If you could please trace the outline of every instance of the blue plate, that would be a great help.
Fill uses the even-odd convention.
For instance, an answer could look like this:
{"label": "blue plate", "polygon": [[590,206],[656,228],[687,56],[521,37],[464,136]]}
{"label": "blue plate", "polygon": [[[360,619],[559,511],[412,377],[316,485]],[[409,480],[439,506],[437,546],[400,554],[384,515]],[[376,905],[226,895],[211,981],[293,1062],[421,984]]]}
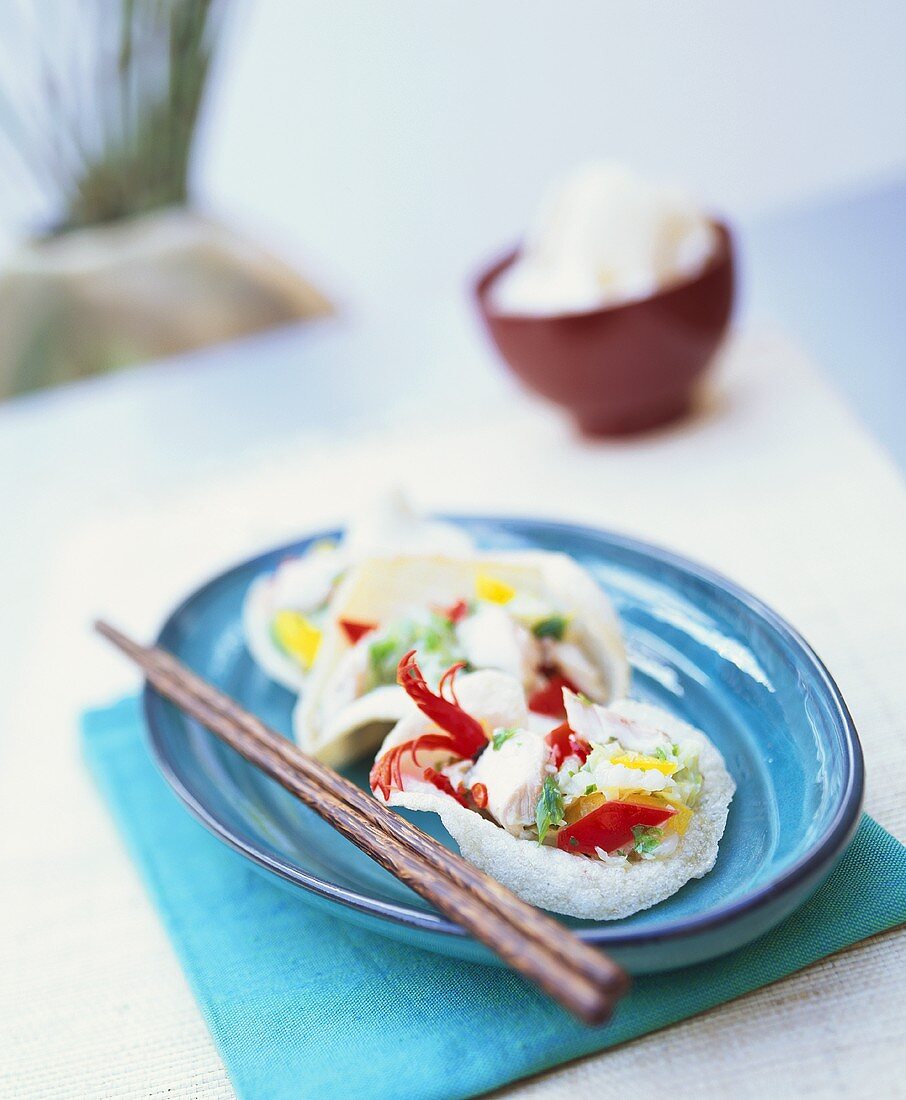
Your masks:
{"label": "blue plate", "polygon": [[[858,822],[863,790],[863,758],[851,717],[830,675],[806,643],[774,612],[724,578],[666,552],[624,537],[565,524],[528,520],[456,518],[481,546],[498,549],[534,547],[567,551],[593,573],[612,598],[622,618],[634,671],[633,695],[666,708],[708,733],[722,752],[738,785],[715,869],[657,906],[616,922],[563,921],[637,973],[680,967],[730,951],[769,930],[815,890],[846,846]],[[469,959],[497,961],[489,952],[338,835],[298,801],[149,688],[144,700],[153,751],[165,776],[193,813],[213,832],[259,866],[294,888],[300,903],[320,904],[332,915],[426,948]],[[335,533],[321,532],[226,571],[195,592],[167,620],[158,642],[277,729],[289,733],[293,696],[259,672],[245,648],[240,609],[249,582],[286,556]],[[424,829],[453,846],[434,815],[406,814]],[[368,761],[347,773],[365,787]]]}

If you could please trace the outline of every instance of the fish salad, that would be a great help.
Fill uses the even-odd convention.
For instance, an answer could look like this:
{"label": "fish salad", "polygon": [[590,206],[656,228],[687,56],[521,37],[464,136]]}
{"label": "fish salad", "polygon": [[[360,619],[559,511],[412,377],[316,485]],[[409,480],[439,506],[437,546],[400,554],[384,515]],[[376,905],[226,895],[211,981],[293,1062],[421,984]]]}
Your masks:
{"label": "fish salad", "polygon": [[305,686],[320,651],[332,599],[350,568],[374,555],[398,553],[402,547],[415,551],[469,553],[473,549],[470,537],[450,524],[428,519],[416,513],[401,494],[393,493],[377,497],[368,509],[348,526],[340,539],[319,539],[299,554],[286,556],[274,569],[256,578],[249,588],[243,607],[243,625],[247,646],[255,662],[269,678],[298,694]]}
{"label": "fish salad", "polygon": [[335,671],[328,688],[333,706],[338,705],[338,697],[354,698],[378,687],[397,683],[399,661],[409,650],[418,649],[425,677],[436,687],[448,666],[459,663],[464,669],[492,668],[511,674],[525,686],[530,712],[555,716],[563,712],[563,687],[571,688],[600,701],[608,697],[608,685],[602,671],[594,665],[571,634],[572,615],[554,610],[536,597],[516,594],[509,586],[486,573],[478,576],[474,597],[460,599],[447,608],[414,607],[386,624],[354,622],[342,617],[339,622],[352,644]]}
{"label": "fish salad", "polygon": [[[616,621],[604,595],[574,562],[566,572],[574,588],[549,584],[549,571],[564,568],[557,555],[505,560],[414,557],[367,563],[335,602],[334,634],[309,697],[298,705],[297,737],[302,745],[332,760],[360,749],[362,730],[378,731],[378,742],[392,725],[415,708],[398,681],[398,666],[408,651],[418,651],[422,676],[436,690],[453,664],[469,672],[489,668],[513,678],[525,698],[529,724],[535,729],[548,729],[552,719],[564,717],[564,689],[601,703],[622,691],[629,674]],[[584,597],[590,585],[598,596],[597,612]]]}
{"label": "fish salad", "polygon": [[370,774],[374,795],[390,804],[437,812],[465,855],[528,900],[560,913],[611,920],[654,904],[712,868],[735,786],[718,751],[703,734],[659,709],[626,700],[606,706],[568,688],[562,688],[563,720],[548,721],[546,730],[533,718],[519,681],[503,671],[466,672],[461,666],[450,666],[435,691],[422,674],[417,653],[409,652],[398,665],[399,682],[418,709],[398,722],[383,744]]}

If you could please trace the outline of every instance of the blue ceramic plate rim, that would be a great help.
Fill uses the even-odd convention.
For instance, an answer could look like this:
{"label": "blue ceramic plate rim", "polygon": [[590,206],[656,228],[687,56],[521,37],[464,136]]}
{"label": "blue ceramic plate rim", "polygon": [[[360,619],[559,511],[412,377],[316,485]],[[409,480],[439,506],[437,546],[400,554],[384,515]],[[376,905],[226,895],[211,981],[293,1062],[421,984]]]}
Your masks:
{"label": "blue ceramic plate rim", "polygon": [[[770,904],[808,878],[818,879],[850,840],[860,817],[864,788],[864,765],[862,749],[852,717],[840,691],[825,665],[801,634],[760,599],[715,570],[643,540],[585,525],[521,517],[446,515],[442,519],[469,524],[493,523],[502,527],[529,524],[548,533],[602,539],[612,545],[645,556],[725,591],[787,640],[812,669],[833,704],[845,748],[846,781],[835,812],[823,834],[793,864],[758,888],[702,915],[678,918],[656,929],[618,930],[604,923],[572,931],[585,941],[613,948],[644,946],[713,931]],[[163,733],[167,701],[146,682],[143,692],[143,705],[152,753],[162,774],[184,804],[210,832],[257,865],[306,890],[369,915],[427,932],[466,938],[470,934],[442,915],[383,901],[331,883],[261,850],[253,840],[236,832],[186,786],[167,751]],[[292,552],[300,542],[321,538],[337,538],[338,530],[313,533],[234,565],[211,578],[184,598],[165,620],[155,643],[166,648],[168,632],[196,599],[233,573],[264,565],[274,556]]]}

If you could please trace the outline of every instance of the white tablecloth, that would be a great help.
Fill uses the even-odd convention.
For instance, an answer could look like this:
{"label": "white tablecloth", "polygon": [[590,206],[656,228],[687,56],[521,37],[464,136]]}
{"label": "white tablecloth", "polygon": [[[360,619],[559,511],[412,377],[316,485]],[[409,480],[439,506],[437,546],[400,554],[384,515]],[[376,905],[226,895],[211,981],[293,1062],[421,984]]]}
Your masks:
{"label": "white tablecloth", "polygon": [[[216,1097],[232,1095],[225,1072],[144,893],[79,759],[75,728],[78,709],[138,685],[130,669],[88,634],[88,623],[98,612],[148,638],[171,603],[206,574],[248,553],[348,514],[380,484],[400,483],[426,508],[556,516],[616,528],[659,542],[718,568],[773,604],[810,639],[841,686],[860,730],[868,763],[867,810],[902,840],[906,835],[904,726],[906,629],[906,495],[893,467],[811,366],[779,338],[749,337],[729,352],[720,387],[696,421],[640,440],[594,444],[578,440],[558,416],[509,394],[425,424],[398,410],[392,436],[385,425],[355,439],[307,433],[296,444],[202,488],[152,501],[121,501],[61,546],[30,627],[0,775],[0,862],[4,885],[0,956],[2,978],[0,1092],[5,1096]],[[663,1032],[504,1090],[525,1097],[677,1090],[707,1097],[906,1095],[902,1065],[905,937],[897,932],[852,949],[771,987]]]}

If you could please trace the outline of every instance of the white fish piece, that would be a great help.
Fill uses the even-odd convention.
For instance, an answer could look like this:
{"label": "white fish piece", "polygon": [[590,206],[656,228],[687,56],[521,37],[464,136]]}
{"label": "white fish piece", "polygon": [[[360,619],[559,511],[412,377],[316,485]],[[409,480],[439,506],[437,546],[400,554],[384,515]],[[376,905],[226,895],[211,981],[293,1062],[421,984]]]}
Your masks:
{"label": "white fish piece", "polygon": [[528,720],[524,725],[529,731],[540,735],[545,735],[561,724],[563,720],[559,717],[555,717],[529,711]]}
{"label": "white fish piece", "polygon": [[527,722],[528,712],[523,688],[519,679],[494,669],[482,669],[462,674],[457,678],[455,689],[459,704],[467,713],[479,715],[488,732],[498,728],[523,728]]}
{"label": "white fish piece", "polygon": [[495,749],[492,743],[484,750],[469,774],[467,785],[483,783],[488,793],[488,810],[501,827],[514,836],[519,836],[523,826],[533,823],[545,776],[550,750],[543,738],[524,730],[519,730]]}
{"label": "white fish piece", "polygon": [[[587,740],[602,743],[615,737],[624,748],[650,756],[659,748],[665,749],[671,745],[671,738],[662,730],[637,718],[618,713],[613,707],[605,707],[591,702],[587,702],[571,691],[564,689],[564,700],[569,726],[574,732]],[[656,713],[651,707],[643,713]]]}
{"label": "white fish piece", "polygon": [[477,613],[467,618],[456,627],[456,635],[470,664],[478,669],[496,669],[508,673],[523,683],[529,683],[539,662],[540,650],[537,639],[502,607],[497,605],[487,605],[480,608]]}
{"label": "white fish piece", "polygon": [[582,650],[575,643],[545,638],[542,642],[546,662],[555,667],[582,692],[593,699],[605,699],[608,695],[608,686],[602,671],[593,664]]}

